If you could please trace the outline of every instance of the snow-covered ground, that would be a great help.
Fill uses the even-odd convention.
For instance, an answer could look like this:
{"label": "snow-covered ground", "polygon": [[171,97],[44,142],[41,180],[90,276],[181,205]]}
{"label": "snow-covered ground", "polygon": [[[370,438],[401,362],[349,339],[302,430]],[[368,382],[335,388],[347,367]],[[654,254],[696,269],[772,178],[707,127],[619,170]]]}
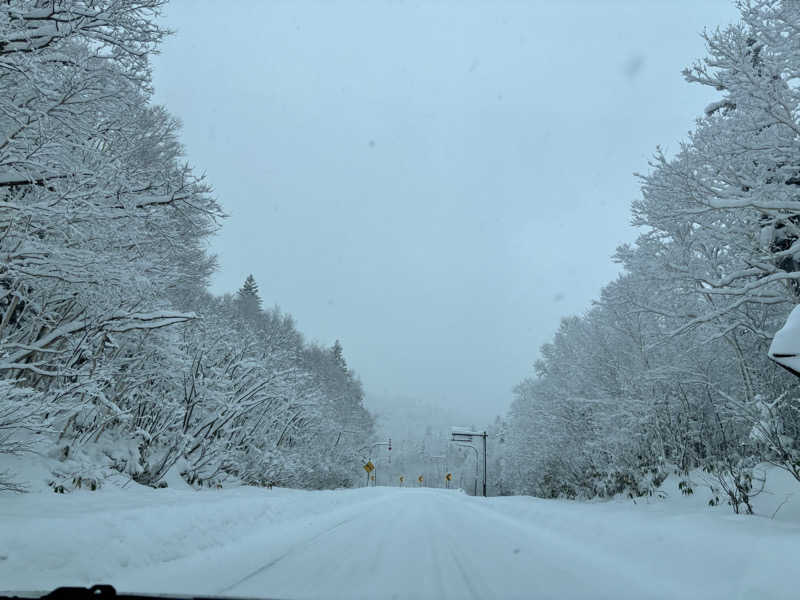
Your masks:
{"label": "snow-covered ground", "polygon": [[800,485],[778,472],[769,473],[770,492],[756,498],[757,516],[734,516],[726,505],[710,508],[701,484],[693,497],[683,497],[669,480],[665,486],[667,499],[581,503],[518,497],[482,499],[447,490],[382,488],[316,492],[243,488],[197,492],[187,489],[107,488],[61,495],[45,492],[0,497],[0,590],[49,589],[56,586],[110,583],[125,591],[213,594],[284,598],[700,598],[784,598],[794,596],[800,538]]}

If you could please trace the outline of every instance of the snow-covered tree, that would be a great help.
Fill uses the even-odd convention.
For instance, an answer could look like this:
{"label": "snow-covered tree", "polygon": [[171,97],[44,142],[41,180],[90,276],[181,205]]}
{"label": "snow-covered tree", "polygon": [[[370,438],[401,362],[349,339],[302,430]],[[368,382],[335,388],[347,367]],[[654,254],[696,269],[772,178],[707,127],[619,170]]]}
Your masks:
{"label": "snow-covered tree", "polygon": [[[371,419],[360,404],[360,385],[349,370],[339,375],[347,390],[327,386],[328,366],[307,364],[304,343],[291,318],[276,311],[263,311],[255,280],[250,275],[236,298],[213,298],[205,291],[216,261],[206,253],[207,240],[224,215],[208,185],[183,162],[178,120],[152,102],[149,59],[167,32],[156,24],[163,0],[74,0],[67,2],[12,0],[0,4],[0,456],[32,449],[55,460],[53,484],[61,490],[70,481],[98,481],[117,472],[145,485],[158,485],[173,466],[192,484],[235,478],[250,484],[277,480],[308,485],[342,485],[353,474],[343,462],[336,472],[321,460],[332,441],[328,430],[354,425],[370,435]],[[0,475],[0,488],[14,488],[9,475]],[[351,451],[356,439],[342,443],[339,452]]]}
{"label": "snow-covered tree", "polygon": [[536,379],[526,380],[518,388],[507,426],[508,479],[516,489],[542,495],[590,496],[627,490],[631,494],[647,493],[668,468],[683,473],[702,466],[739,511],[756,490],[753,467],[759,460],[792,461],[797,457],[800,421],[792,398],[797,396],[796,381],[770,363],[765,354],[772,336],[800,298],[800,100],[796,79],[800,66],[800,4],[777,0],[741,1],[741,23],[705,35],[709,56],[684,72],[687,80],[719,91],[720,99],[708,106],[690,136],[673,158],[657,151],[650,173],[642,177],[642,196],[633,205],[634,222],[642,232],[635,244],[620,247],[617,256],[626,272],[604,289],[597,304],[582,316],[564,320],[552,343],[543,346]]}

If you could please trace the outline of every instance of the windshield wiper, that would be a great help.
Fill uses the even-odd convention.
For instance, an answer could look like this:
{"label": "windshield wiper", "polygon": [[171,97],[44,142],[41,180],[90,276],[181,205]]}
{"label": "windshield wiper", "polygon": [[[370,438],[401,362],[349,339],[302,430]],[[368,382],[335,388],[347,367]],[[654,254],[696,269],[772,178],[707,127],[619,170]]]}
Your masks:
{"label": "windshield wiper", "polygon": [[[118,594],[112,585],[95,585],[91,587],[60,587],[48,593],[30,592],[0,592],[0,600],[29,600],[33,598],[38,598],[42,600],[152,600],[157,599],[174,600],[178,599],[183,600],[209,600],[218,598],[230,600],[232,596],[192,595],[168,594],[164,595],[156,594]],[[265,598],[257,600],[271,600]]]}

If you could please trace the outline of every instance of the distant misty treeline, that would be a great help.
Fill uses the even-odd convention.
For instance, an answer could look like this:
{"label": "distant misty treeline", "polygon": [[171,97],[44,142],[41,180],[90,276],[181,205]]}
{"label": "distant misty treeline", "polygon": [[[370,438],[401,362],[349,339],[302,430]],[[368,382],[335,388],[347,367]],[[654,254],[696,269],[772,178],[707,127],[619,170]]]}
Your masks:
{"label": "distant misty treeline", "polygon": [[[359,472],[357,449],[365,445],[374,423],[362,404],[362,385],[344,361],[341,347],[324,348],[304,343],[291,318],[277,310],[263,310],[255,281],[250,277],[237,294],[219,298],[208,294],[208,280],[216,265],[204,248],[224,213],[206,183],[182,162],[178,121],[161,107],[152,105],[149,58],[166,34],[156,23],[163,0],[10,0],[0,4],[0,472],[10,455],[39,456],[52,464],[52,486],[59,491],[76,486],[95,487],[116,474],[156,487],[173,467],[191,485],[216,485],[227,480],[311,487],[348,485]],[[0,474],[0,489],[20,489],[29,483],[9,472]]]}
{"label": "distant misty treeline", "polygon": [[[800,478],[800,395],[796,379],[770,362],[766,354],[772,337],[800,298],[800,3],[795,1],[751,0],[740,3],[741,21],[731,27],[705,34],[709,56],[683,72],[687,82],[711,87],[719,93],[674,158],[656,152],[649,174],[642,177],[642,195],[632,206],[633,222],[643,230],[635,243],[618,248],[615,258],[625,267],[622,275],[605,287],[591,309],[581,316],[564,319],[552,342],[543,346],[534,377],[519,383],[511,411],[499,428],[498,486],[499,493],[529,493],[541,496],[590,497],[620,493],[647,494],[672,470],[685,474],[700,467],[715,484],[720,502],[730,502],[735,510],[750,510],[749,500],[762,486],[756,464],[768,460]],[[591,254],[592,239],[570,240]],[[688,478],[680,486],[685,493],[693,492]]]}

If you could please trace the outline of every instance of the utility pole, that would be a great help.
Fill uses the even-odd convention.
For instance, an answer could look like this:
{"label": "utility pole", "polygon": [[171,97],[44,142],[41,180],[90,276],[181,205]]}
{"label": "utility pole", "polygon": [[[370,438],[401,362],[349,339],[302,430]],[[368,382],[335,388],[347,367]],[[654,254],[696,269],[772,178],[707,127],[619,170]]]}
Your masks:
{"label": "utility pole", "polygon": [[334,444],[333,448],[336,448],[340,440],[343,433],[345,433],[357,435],[361,435],[361,432],[349,430],[340,430],[337,436],[336,442]]}
{"label": "utility pole", "polygon": [[487,498],[487,434],[485,430],[482,435],[483,442],[484,467],[483,472],[483,496]]}

